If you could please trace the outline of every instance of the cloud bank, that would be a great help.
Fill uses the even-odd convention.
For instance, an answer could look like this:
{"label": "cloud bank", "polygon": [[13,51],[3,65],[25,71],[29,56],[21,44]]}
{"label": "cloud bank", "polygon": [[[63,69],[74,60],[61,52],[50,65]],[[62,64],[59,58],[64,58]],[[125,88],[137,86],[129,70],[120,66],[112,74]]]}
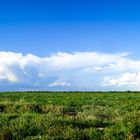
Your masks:
{"label": "cloud bank", "polygon": [[125,53],[109,54],[105,53],[91,52],[75,52],[73,53],[59,52],[43,58],[32,54],[23,55],[22,53],[6,52],[0,52],[0,91],[25,90],[82,90],[86,90],[90,91],[97,90],[140,90],[140,60],[134,60],[130,58],[129,54]]}

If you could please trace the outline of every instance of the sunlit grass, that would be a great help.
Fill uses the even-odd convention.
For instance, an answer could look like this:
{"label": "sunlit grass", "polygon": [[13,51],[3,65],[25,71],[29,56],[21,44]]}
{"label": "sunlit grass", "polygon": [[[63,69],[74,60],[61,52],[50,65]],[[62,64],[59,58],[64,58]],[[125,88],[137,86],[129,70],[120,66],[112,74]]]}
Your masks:
{"label": "sunlit grass", "polygon": [[125,140],[129,139],[131,140],[136,139],[140,139],[140,93],[76,93],[35,93],[0,93],[0,140],[31,139],[55,139],[84,140],[95,140],[102,139],[106,140],[111,139],[120,139]]}

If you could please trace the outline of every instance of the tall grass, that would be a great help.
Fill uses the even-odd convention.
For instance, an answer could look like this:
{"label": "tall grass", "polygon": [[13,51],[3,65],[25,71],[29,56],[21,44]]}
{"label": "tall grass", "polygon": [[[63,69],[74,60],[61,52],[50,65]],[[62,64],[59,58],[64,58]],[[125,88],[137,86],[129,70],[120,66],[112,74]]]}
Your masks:
{"label": "tall grass", "polygon": [[40,93],[34,92],[36,93],[0,93],[0,140],[32,140],[30,139],[36,140],[40,139],[49,140],[102,140],[131,140],[140,139],[140,93]]}

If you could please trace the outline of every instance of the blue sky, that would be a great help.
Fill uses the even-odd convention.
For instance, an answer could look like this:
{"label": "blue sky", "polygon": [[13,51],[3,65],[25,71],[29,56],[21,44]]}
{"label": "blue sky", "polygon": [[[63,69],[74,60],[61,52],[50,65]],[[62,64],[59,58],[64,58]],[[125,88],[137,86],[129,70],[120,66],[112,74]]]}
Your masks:
{"label": "blue sky", "polygon": [[[62,54],[58,56],[58,52],[67,53],[64,58],[67,59],[69,55],[78,56],[78,55],[74,53],[82,53],[87,57],[86,51],[92,53],[87,55],[94,55],[94,53],[98,54],[108,55],[109,58],[111,54],[114,56],[117,54],[119,58],[122,57],[121,54],[129,52],[133,53],[128,56],[123,56],[123,59],[130,60],[139,63],[140,58],[139,54],[140,50],[140,43],[139,39],[140,33],[140,2],[137,0],[50,0],[11,0],[0,0],[0,51],[4,52],[10,57],[9,51],[15,54],[16,59],[17,52],[24,56],[21,60],[27,57],[29,53],[36,57],[42,58],[46,58],[50,59],[55,56],[59,58]],[[87,78],[89,74],[91,78],[92,73],[85,74],[84,78],[86,82],[81,83],[81,85],[74,85],[71,87],[67,85],[72,85],[71,80],[67,79],[72,72],[71,68],[62,72],[68,73],[64,77],[60,75],[61,71],[54,71],[59,74],[51,76],[43,78],[44,83],[48,80],[48,85],[54,89],[55,84],[62,85],[63,87],[56,87],[56,89],[65,89],[64,87],[67,80],[69,84],[65,85],[69,87],[68,89],[95,90],[102,89],[101,85],[97,88],[91,86],[86,88],[80,88],[87,83],[87,85],[92,81]],[[1,84],[7,83],[7,86],[11,88],[11,90],[19,90],[20,88],[27,89],[27,85],[18,83],[11,84],[3,73],[1,71],[0,77],[4,77],[6,78],[1,78]],[[126,86],[120,87],[111,87],[103,88],[103,90],[116,89],[114,90],[128,89],[129,87],[127,82]],[[135,70],[124,71],[119,73],[120,75],[128,73],[133,75],[134,72],[137,76],[139,72],[137,67]],[[15,74],[12,66],[7,68],[11,73]],[[38,89],[38,87],[32,86],[30,82],[28,85],[32,89]],[[45,85],[39,89],[49,89]],[[107,61],[104,65],[109,65],[110,61]],[[113,72],[112,76],[116,76],[117,72]],[[95,76],[95,73],[92,78],[101,79]],[[109,73],[108,73],[101,78],[106,79],[105,78]],[[80,58],[78,63],[82,63]],[[33,67],[34,71],[39,71]],[[112,63],[118,64],[118,62],[111,62]],[[0,90],[4,90],[7,88],[5,87]],[[22,62],[20,60],[19,64],[20,66]],[[126,63],[126,65],[131,62],[130,61]],[[20,75],[16,76],[20,79]],[[39,77],[36,81],[40,81]],[[3,60],[4,63],[8,61]],[[15,61],[11,63],[15,64]],[[26,82],[29,80],[28,77]],[[69,66],[69,61],[67,63]],[[51,79],[49,83],[49,78]],[[89,61],[93,61],[92,59]],[[34,76],[36,76],[37,72]],[[136,75],[135,78],[140,79],[136,77]]]}
{"label": "blue sky", "polygon": [[130,51],[134,53],[139,57],[140,40],[139,42],[140,26],[140,12],[139,5],[140,7],[140,2],[135,0],[115,0],[101,0],[97,1],[93,0],[67,0],[69,1],[61,0],[53,0],[51,1],[47,0],[41,1],[37,0],[19,1],[2,0],[0,6],[0,50],[21,52],[26,53],[32,53],[36,54],[40,56],[45,56],[46,54],[61,51],[71,52],[76,51],[88,51],[115,52]]}

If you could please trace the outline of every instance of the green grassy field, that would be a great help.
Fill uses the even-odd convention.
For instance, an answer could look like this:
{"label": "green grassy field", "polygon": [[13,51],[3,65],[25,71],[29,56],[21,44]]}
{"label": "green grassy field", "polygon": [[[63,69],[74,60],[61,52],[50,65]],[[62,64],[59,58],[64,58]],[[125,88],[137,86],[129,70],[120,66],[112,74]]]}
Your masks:
{"label": "green grassy field", "polygon": [[40,139],[45,140],[102,140],[131,140],[140,139],[140,93],[40,93],[34,92],[36,93],[0,93],[0,140],[18,140],[22,139],[29,140],[36,140]]}

